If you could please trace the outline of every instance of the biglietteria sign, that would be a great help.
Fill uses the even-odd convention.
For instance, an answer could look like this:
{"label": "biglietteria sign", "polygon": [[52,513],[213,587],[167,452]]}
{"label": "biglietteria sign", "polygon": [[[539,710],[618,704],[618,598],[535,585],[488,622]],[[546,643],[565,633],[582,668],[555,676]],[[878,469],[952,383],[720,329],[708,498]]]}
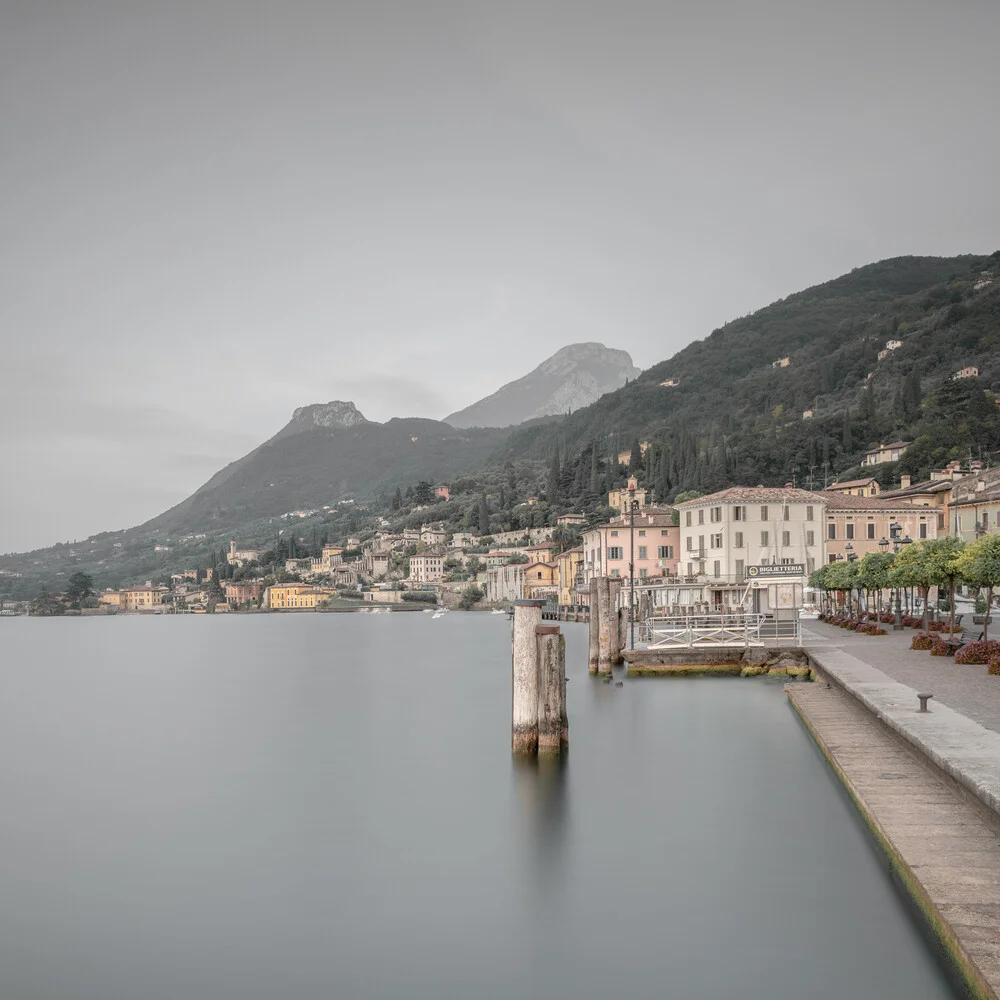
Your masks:
{"label": "biglietteria sign", "polygon": [[783,577],[800,577],[805,575],[805,564],[767,564],[765,565],[756,565],[747,567],[746,572],[747,578],[752,579]]}

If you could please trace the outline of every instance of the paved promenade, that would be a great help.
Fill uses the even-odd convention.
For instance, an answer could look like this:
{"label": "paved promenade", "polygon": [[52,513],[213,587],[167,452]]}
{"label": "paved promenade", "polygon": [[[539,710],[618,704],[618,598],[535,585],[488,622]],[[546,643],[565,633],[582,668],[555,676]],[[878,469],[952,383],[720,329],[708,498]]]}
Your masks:
{"label": "paved promenade", "polygon": [[[953,657],[931,657],[928,651],[912,651],[909,646],[916,631],[910,628],[878,637],[865,636],[815,621],[803,622],[803,646],[820,646],[844,651],[881,671],[890,678],[917,690],[934,693],[935,703],[946,705],[994,732],[1000,732],[1000,676],[989,676],[985,666],[955,664]],[[974,638],[978,638],[980,628],[976,628]],[[999,627],[995,638],[1000,639]]]}

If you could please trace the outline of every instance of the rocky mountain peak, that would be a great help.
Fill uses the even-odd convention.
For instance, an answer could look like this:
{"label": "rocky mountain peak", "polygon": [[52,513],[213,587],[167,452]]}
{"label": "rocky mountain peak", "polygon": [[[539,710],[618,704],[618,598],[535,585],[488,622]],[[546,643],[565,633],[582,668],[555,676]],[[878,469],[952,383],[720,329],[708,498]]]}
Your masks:
{"label": "rocky mountain peak", "polygon": [[352,428],[368,422],[352,401],[335,400],[324,404],[313,404],[297,408],[293,414],[289,429],[301,431],[317,428]]}
{"label": "rocky mountain peak", "polygon": [[593,403],[605,393],[620,388],[627,379],[635,378],[641,371],[633,365],[629,352],[609,348],[595,341],[565,346],[522,378],[507,384],[491,395],[445,418],[453,427],[487,426],[503,427],[539,417],[565,413]]}

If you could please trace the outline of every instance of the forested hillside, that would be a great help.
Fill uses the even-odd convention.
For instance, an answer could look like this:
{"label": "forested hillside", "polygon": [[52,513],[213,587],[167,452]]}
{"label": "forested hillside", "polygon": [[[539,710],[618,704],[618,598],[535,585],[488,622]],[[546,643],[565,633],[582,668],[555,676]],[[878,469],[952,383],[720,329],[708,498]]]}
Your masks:
{"label": "forested hillside", "polygon": [[[855,467],[865,446],[902,437],[916,442],[896,469],[918,475],[953,458],[993,460],[1000,443],[1000,415],[992,396],[1000,387],[1000,254],[984,257],[898,258],[859,268],[837,279],[793,295],[728,324],[647,371],[630,384],[556,424],[514,431],[498,457],[548,458],[557,451],[571,459],[594,446],[602,461],[642,440],[651,442],[642,466],[663,497],[688,489],[710,490],[734,483],[821,482]],[[954,373],[970,365],[979,368],[979,378],[952,380]],[[902,343],[879,361],[878,354],[891,339]]]}

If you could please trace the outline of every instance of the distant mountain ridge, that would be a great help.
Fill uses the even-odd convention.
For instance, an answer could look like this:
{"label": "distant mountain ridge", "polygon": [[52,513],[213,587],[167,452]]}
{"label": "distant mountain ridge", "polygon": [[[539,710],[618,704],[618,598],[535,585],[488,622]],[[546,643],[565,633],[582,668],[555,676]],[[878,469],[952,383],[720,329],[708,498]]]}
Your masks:
{"label": "distant mountain ridge", "polygon": [[481,427],[507,427],[540,417],[563,414],[589,405],[606,393],[619,388],[640,373],[627,351],[611,349],[599,343],[589,342],[566,346],[544,361],[528,374],[503,386],[494,393],[445,418],[445,422],[456,428]]}

